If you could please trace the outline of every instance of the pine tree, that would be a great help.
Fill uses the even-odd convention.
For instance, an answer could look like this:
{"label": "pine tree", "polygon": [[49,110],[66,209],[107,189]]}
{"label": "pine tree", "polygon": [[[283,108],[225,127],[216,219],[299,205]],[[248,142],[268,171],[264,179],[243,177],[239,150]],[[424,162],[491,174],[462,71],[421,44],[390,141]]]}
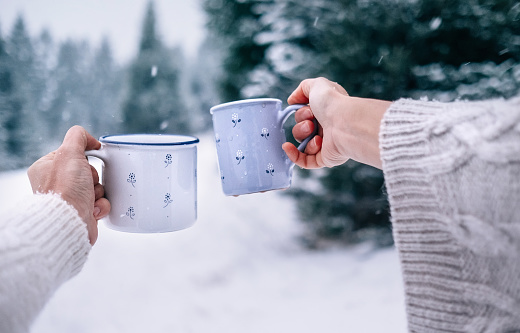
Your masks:
{"label": "pine tree", "polygon": [[13,99],[15,87],[13,82],[12,61],[6,50],[6,44],[0,32],[0,171],[10,169],[14,166],[11,165],[12,161],[9,155],[10,149],[9,142],[10,135],[8,127],[10,118],[13,117]]}
{"label": "pine tree", "polygon": [[[55,138],[57,134],[54,124],[49,122],[51,116],[50,112],[51,104],[55,96],[56,88],[56,79],[53,74],[53,70],[56,65],[57,57],[56,46],[49,31],[44,29],[34,41],[34,49],[35,53],[34,66],[34,77],[32,81],[35,102],[36,112],[35,118],[39,124],[37,132],[41,140],[39,140],[43,145],[47,145],[49,139]],[[49,150],[46,146],[43,153]]]}
{"label": "pine tree", "polygon": [[52,75],[56,81],[54,96],[50,108],[47,119],[49,127],[55,129],[55,139],[61,140],[68,129],[74,125],[79,125],[87,127],[89,120],[89,89],[86,84],[86,77],[89,69],[88,65],[90,46],[85,42],[76,42],[72,40],[67,40],[59,45],[56,67],[52,70]]}
{"label": "pine tree", "polygon": [[86,126],[88,131],[94,135],[99,136],[119,132],[121,119],[120,109],[120,96],[122,88],[121,71],[115,63],[113,58],[111,46],[108,39],[104,38],[100,46],[89,63],[89,69],[86,77],[85,88],[88,94],[88,107],[90,111]]}
{"label": "pine tree", "polygon": [[[249,75],[263,60],[266,47],[255,42],[253,36],[261,27],[259,23],[260,16],[254,12],[255,5],[253,1],[227,1],[205,0],[204,7],[208,15],[208,21],[207,25],[210,36],[218,39],[221,49],[226,50],[226,53],[223,58],[223,75],[219,81],[219,91],[224,101],[229,101],[243,98],[242,90],[249,82]],[[260,94],[255,97],[261,97]]]}
{"label": "pine tree", "polygon": [[[209,18],[209,28],[224,47],[224,68],[221,81],[222,96],[229,100],[250,97],[268,96],[285,99],[301,80],[308,77],[324,76],[344,86],[351,95],[356,96],[394,100],[400,97],[420,97],[424,95],[445,100],[460,98],[480,99],[501,96],[508,97],[519,93],[520,87],[519,43],[520,29],[520,7],[516,1],[462,0],[447,1],[372,0],[331,2],[323,0],[303,0],[298,2],[282,0],[264,1],[242,0],[227,1],[205,0],[204,5]],[[292,193],[297,196],[301,219],[308,222],[315,235],[351,240],[362,236],[368,228],[382,228],[389,231],[389,220],[382,173],[373,168],[350,161],[342,166],[317,172],[302,171],[298,174],[303,178],[294,183]],[[312,183],[312,191],[307,189],[307,183]]]}
{"label": "pine tree", "polygon": [[214,105],[222,103],[218,91],[218,81],[222,77],[221,72],[222,53],[215,45],[219,42],[213,38],[209,36],[202,42],[195,58],[189,60],[188,67],[186,73],[186,79],[188,90],[185,95],[189,97],[189,103],[190,109],[199,110],[198,118],[196,116],[194,131],[201,131],[210,129],[212,125],[212,120],[209,114],[209,109]]}
{"label": "pine tree", "polygon": [[121,120],[120,111],[120,94],[122,85],[121,70],[114,65],[108,41],[104,41],[95,55],[91,55],[89,43],[82,41],[68,40],[58,45],[54,44],[50,33],[44,30],[37,38],[32,39],[27,32],[23,18],[18,17],[7,40],[0,33],[0,171],[28,166],[43,154],[57,146],[70,126],[77,124],[82,125],[95,135],[118,131],[118,125]]}
{"label": "pine tree", "polygon": [[32,79],[34,78],[34,51],[32,43],[25,26],[24,20],[20,15],[16,20],[6,45],[6,50],[8,54],[6,61],[8,77],[6,77],[5,82],[7,88],[6,95],[6,106],[3,127],[7,135],[5,145],[9,160],[7,168],[17,168],[27,166],[33,162],[39,155],[38,127],[36,121],[37,113]]}
{"label": "pine tree", "polygon": [[190,115],[179,92],[180,76],[179,68],[183,65],[182,54],[179,49],[169,50],[162,43],[156,29],[156,17],[153,2],[149,2],[145,16],[137,59],[131,64],[129,72],[129,87],[126,99],[123,105],[123,125],[126,132],[135,132],[150,133],[165,132],[186,134],[190,132]]}

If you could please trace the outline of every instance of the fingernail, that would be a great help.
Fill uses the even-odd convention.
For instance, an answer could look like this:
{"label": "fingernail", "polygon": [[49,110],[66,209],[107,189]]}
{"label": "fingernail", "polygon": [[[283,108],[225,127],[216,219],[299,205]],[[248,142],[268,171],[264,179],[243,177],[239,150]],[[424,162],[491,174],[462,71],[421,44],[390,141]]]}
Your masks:
{"label": "fingernail", "polygon": [[99,207],[94,207],[94,209],[93,213],[94,217],[96,217],[100,214],[101,210]]}

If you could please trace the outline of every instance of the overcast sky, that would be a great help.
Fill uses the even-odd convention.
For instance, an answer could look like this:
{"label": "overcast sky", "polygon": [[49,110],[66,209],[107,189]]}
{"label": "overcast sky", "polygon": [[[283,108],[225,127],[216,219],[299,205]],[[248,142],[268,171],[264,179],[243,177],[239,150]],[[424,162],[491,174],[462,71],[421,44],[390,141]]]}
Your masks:
{"label": "overcast sky", "polygon": [[[99,44],[103,36],[107,36],[111,43],[116,59],[127,62],[136,52],[145,10],[148,0],[0,0],[0,30],[3,36],[9,33],[18,14],[22,14],[32,37],[45,27],[49,29],[55,40],[60,41],[70,37],[77,39],[87,39],[95,45]],[[169,46],[182,45],[188,55],[195,52],[203,37],[204,31],[204,16],[199,4],[200,0],[154,0],[158,22],[158,26],[163,42]]]}

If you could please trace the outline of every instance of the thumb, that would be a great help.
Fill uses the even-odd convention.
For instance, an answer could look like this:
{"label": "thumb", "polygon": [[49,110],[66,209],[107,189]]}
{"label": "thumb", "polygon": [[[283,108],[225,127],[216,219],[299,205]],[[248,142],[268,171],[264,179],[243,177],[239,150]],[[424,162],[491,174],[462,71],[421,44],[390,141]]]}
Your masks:
{"label": "thumb", "polygon": [[62,144],[58,150],[65,151],[70,151],[68,152],[84,155],[84,150],[99,149],[100,145],[100,142],[87,132],[83,127],[77,125],[70,128],[67,132]]}
{"label": "thumb", "polygon": [[308,104],[309,102],[309,95],[313,81],[315,79],[304,79],[299,85],[291,94],[288,98],[288,104]]}

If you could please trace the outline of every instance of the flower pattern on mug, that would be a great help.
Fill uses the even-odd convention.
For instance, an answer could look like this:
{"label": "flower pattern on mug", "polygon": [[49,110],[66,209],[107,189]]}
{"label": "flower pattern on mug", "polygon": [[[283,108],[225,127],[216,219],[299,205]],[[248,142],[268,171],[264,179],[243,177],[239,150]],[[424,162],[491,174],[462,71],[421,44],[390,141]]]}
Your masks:
{"label": "flower pattern on mug", "polygon": [[172,156],[171,154],[167,154],[165,158],[165,159],[164,163],[166,164],[165,168],[169,166],[171,163],[172,165]]}
{"label": "flower pattern on mug", "polygon": [[127,182],[131,183],[131,185],[135,188],[136,178],[134,173],[130,173],[128,177]]}
{"label": "flower pattern on mug", "polygon": [[274,171],[274,167],[272,163],[268,163],[266,171],[267,174],[271,174],[271,176],[275,176],[273,175]]}
{"label": "flower pattern on mug", "polygon": [[237,165],[238,165],[242,162],[241,161],[245,159],[245,155],[244,157],[242,150],[238,150],[236,153],[236,160],[238,161]]}
{"label": "flower pattern on mug", "polygon": [[262,128],[261,132],[261,136],[265,138],[266,139],[268,139],[269,135],[269,130],[266,128]]}
{"label": "flower pattern on mug", "polygon": [[232,115],[232,119],[233,127],[236,127],[239,122],[241,122],[241,120],[238,115],[237,113],[233,113]]}
{"label": "flower pattern on mug", "polygon": [[135,215],[135,210],[133,206],[129,207],[126,213],[126,216],[130,217],[133,221],[133,219]]}
{"label": "flower pattern on mug", "polygon": [[172,201],[170,193],[166,193],[165,197],[164,202],[166,205],[162,208],[166,208],[169,204],[173,202],[173,199]]}

